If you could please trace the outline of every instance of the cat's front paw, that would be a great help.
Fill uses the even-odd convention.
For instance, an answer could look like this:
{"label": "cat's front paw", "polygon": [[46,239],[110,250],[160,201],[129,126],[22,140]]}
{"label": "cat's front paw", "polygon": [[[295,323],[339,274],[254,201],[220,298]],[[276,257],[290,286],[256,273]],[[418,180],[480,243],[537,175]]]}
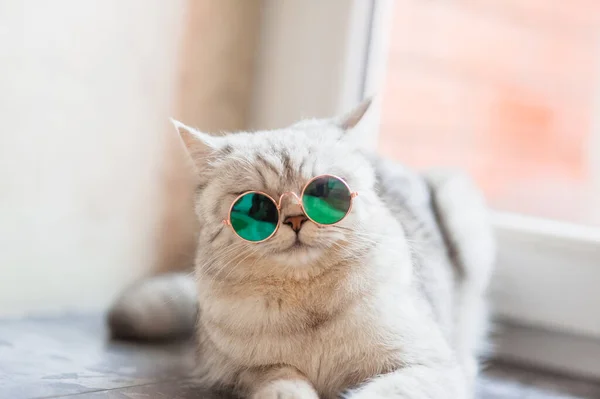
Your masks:
{"label": "cat's front paw", "polygon": [[319,399],[317,392],[314,389],[307,381],[299,380],[277,380],[269,383],[255,392],[251,397],[251,399]]}

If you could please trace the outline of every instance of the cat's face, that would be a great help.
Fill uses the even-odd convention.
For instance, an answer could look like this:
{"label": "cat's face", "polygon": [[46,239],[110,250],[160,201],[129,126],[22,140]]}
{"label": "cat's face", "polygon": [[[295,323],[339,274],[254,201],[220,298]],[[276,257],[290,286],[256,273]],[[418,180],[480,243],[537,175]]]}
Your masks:
{"label": "cat's face", "polygon": [[[349,257],[359,257],[368,245],[367,233],[373,210],[379,205],[374,189],[375,178],[373,168],[344,128],[330,121],[311,121],[280,130],[233,134],[221,137],[209,137],[195,132],[187,138],[188,148],[197,168],[198,186],[195,207],[201,226],[199,246],[206,249],[206,267],[222,268],[222,273],[245,275],[249,274],[278,275],[283,273],[298,276],[309,275]],[[247,191],[261,191],[278,200],[284,193],[295,193],[299,196],[307,182],[315,176],[330,174],[343,178],[354,192],[358,193],[350,213],[338,225],[322,226],[307,219],[296,232],[290,224],[280,223],[277,232],[269,239],[258,243],[246,242],[236,235],[230,226],[222,222],[227,219],[231,205],[240,194]],[[301,207],[294,195],[284,195],[278,219],[283,222],[288,216],[303,215]]]}

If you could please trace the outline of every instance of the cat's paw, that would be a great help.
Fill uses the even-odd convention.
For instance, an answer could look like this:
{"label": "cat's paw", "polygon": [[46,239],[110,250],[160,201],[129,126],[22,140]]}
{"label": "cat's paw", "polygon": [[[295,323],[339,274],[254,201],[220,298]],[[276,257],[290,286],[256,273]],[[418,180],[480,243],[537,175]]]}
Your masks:
{"label": "cat's paw", "polygon": [[317,392],[314,389],[307,381],[299,380],[276,380],[266,385],[255,392],[251,397],[251,399],[319,399]]}

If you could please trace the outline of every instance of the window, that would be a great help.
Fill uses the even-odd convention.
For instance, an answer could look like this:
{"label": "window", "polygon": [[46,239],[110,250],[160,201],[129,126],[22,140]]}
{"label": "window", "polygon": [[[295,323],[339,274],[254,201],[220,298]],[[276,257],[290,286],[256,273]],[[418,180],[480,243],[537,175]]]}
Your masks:
{"label": "window", "polygon": [[501,355],[588,375],[598,376],[600,321],[594,314],[600,299],[597,287],[600,277],[600,45],[600,3],[591,1],[551,2],[538,0],[432,1],[403,0],[394,3],[380,2],[391,16],[374,22],[374,30],[388,30],[386,51],[384,72],[380,72],[383,96],[378,147],[380,152],[418,169],[436,166],[454,166],[469,171],[484,191],[493,211],[499,249],[497,272],[492,289],[493,305],[510,329],[499,349]]}
{"label": "window", "polygon": [[600,3],[581,0],[567,2],[490,0],[486,1],[398,1],[393,11],[391,39],[385,79],[382,124],[379,147],[383,153],[418,167],[437,165],[452,165],[468,170],[484,190],[492,206],[496,209],[583,224],[600,225],[600,164],[596,163],[600,152],[593,153],[594,129],[598,130],[597,110],[600,49],[596,39],[600,36]]}

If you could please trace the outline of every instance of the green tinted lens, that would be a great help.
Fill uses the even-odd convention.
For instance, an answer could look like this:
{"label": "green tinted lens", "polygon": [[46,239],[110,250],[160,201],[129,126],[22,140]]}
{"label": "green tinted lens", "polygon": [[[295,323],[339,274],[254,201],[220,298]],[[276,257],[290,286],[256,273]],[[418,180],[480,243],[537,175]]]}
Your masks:
{"label": "green tinted lens", "polygon": [[236,233],[242,238],[249,241],[261,241],[270,237],[276,230],[279,216],[277,208],[274,202],[268,197],[259,193],[251,192],[240,197],[234,204],[230,213],[230,218],[231,224]]}
{"label": "green tinted lens", "polygon": [[314,221],[320,224],[327,225],[336,223],[343,219],[350,209],[351,203],[351,192],[343,181],[337,178],[329,176],[315,178],[306,188],[302,200],[306,214]]}

